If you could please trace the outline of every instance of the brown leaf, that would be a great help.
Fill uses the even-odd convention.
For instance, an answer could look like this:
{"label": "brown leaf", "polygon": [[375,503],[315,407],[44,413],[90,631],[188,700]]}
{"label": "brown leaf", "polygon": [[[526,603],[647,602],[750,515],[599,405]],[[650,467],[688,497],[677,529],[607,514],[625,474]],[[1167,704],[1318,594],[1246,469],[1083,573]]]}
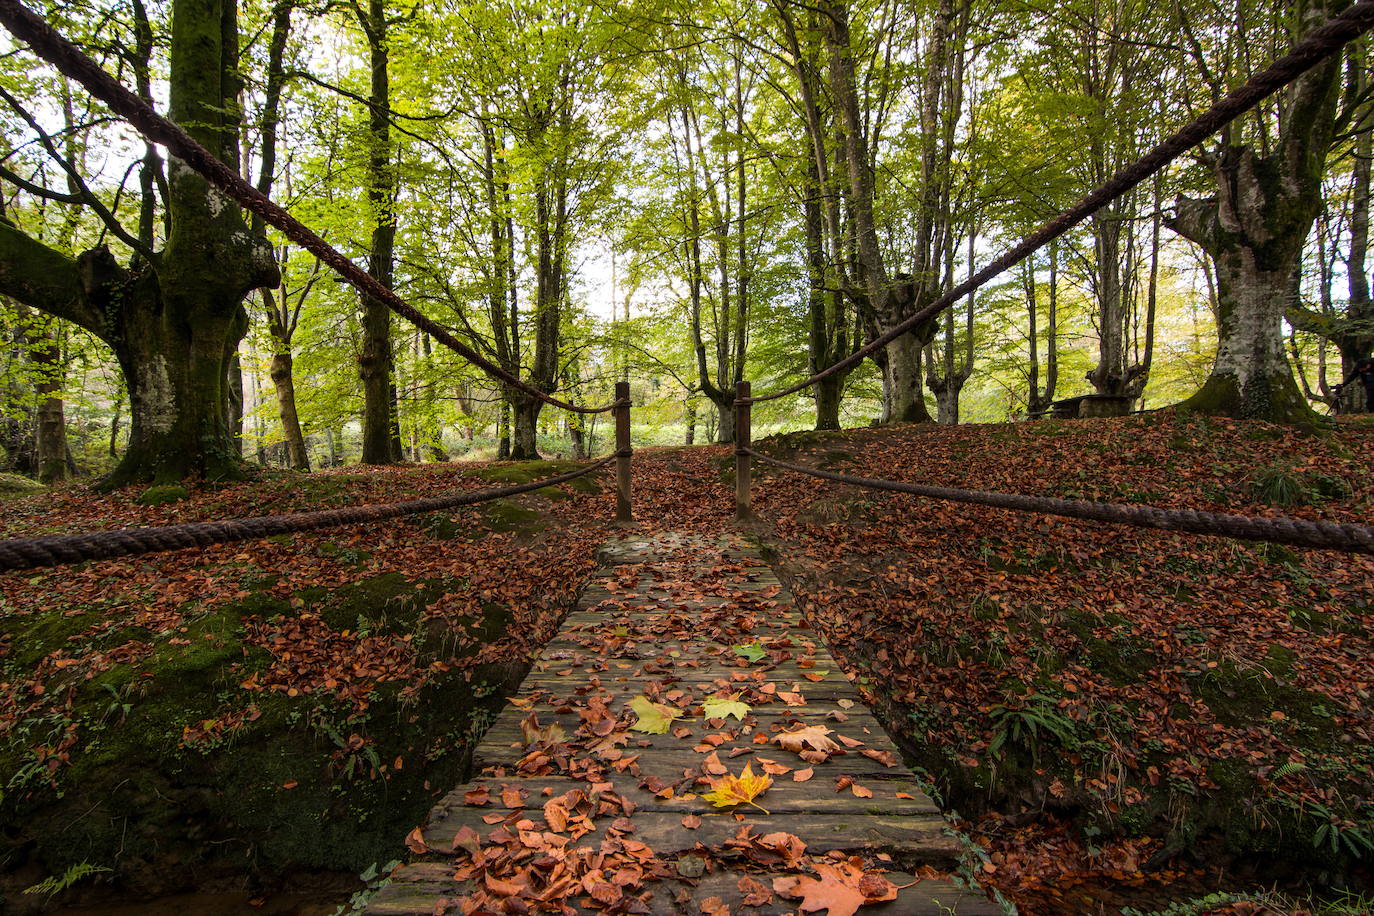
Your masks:
{"label": "brown leaf", "polygon": [[767,885],[748,875],[740,876],[736,887],[744,896],[741,902],[744,906],[757,907],[765,906],[771,902],[773,894]]}
{"label": "brown leaf", "polygon": [[501,790],[501,795],[502,803],[505,807],[513,809],[524,807],[525,803],[524,800],[528,794],[525,790],[513,785],[504,785]]}
{"label": "brown leaf", "polygon": [[481,846],[481,837],[471,826],[464,825],[455,833],[451,845],[453,851],[463,849],[473,854],[477,853]]}
{"label": "brown leaf", "polygon": [[805,758],[806,751],[822,755],[821,761],[827,758],[829,754],[840,749],[839,745],[827,736],[831,733],[830,729],[821,725],[812,725],[775,735],[772,741],[784,749],[802,754]]}
{"label": "brown leaf", "polygon": [[701,768],[704,773],[715,776],[722,776],[729,772],[728,767],[721,762],[716,752],[712,752],[704,760]]}
{"label": "brown leaf", "polygon": [[899,761],[894,753],[890,751],[882,751],[871,748],[865,748],[859,751],[862,755],[882,764],[887,767],[894,767],[898,766]]}

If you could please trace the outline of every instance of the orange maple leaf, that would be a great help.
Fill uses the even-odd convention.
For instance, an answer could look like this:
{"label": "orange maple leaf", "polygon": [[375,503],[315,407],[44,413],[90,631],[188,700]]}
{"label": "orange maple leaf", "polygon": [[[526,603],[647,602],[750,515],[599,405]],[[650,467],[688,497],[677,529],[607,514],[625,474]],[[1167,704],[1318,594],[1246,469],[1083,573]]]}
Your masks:
{"label": "orange maple leaf", "polygon": [[866,872],[848,863],[833,865],[820,863],[815,866],[819,877],[793,876],[773,879],[773,890],[782,896],[802,899],[799,908],[802,912],[814,912],[824,909],[828,916],[852,916],[864,905],[896,899],[898,888],[880,875]]}
{"label": "orange maple leaf", "polygon": [[771,813],[753,800],[765,792],[772,784],[772,777],[765,774],[754,775],[753,770],[750,762],[738,777],[727,774],[711,783],[712,791],[700,796],[717,807],[727,807],[740,804],[749,804],[766,814]]}

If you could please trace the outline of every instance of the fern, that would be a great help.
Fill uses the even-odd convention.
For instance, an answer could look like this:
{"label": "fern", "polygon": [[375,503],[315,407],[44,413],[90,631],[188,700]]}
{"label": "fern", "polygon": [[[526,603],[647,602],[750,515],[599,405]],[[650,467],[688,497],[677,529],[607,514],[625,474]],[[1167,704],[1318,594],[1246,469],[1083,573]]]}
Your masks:
{"label": "fern", "polygon": [[1302,763],[1294,761],[1289,761],[1276,768],[1270,776],[1271,781],[1276,782],[1281,780],[1289,776],[1307,769],[1306,765]]}
{"label": "fern", "polygon": [[23,894],[42,894],[53,896],[69,888],[86,877],[96,874],[111,872],[110,868],[94,865],[84,861],[70,867],[60,876],[51,876],[43,881],[24,890]]}

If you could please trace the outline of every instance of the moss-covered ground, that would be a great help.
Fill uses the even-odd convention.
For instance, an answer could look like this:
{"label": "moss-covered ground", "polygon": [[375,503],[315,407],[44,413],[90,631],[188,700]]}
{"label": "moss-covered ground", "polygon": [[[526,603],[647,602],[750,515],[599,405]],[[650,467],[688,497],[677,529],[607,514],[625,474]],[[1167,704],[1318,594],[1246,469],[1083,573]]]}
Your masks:
{"label": "moss-covered ground", "polygon": [[[464,778],[475,739],[523,675],[529,656],[551,635],[593,561],[609,510],[597,480],[578,480],[576,485],[414,519],[122,561],[7,575],[0,596],[0,911],[23,912],[44,900],[19,891],[82,865],[104,869],[65,895],[69,901],[100,887],[137,897],[206,887],[269,888],[287,876],[323,872],[357,873],[399,857],[401,839],[421,821],[436,797]],[[487,486],[523,475],[548,476],[549,467],[449,468],[396,468],[374,474],[268,474],[251,483],[192,492],[186,500],[140,500],[136,492],[98,496],[74,488],[26,497],[23,513],[7,517],[11,535],[116,523],[149,523],[398,499]]]}

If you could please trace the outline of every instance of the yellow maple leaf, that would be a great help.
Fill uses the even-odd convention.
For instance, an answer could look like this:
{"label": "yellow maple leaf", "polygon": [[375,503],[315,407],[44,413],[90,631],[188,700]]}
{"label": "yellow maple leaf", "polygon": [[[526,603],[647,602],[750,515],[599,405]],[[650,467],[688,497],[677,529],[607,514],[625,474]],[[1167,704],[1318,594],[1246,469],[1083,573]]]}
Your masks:
{"label": "yellow maple leaf", "polygon": [[772,777],[766,774],[754,775],[751,762],[744,769],[738,777],[727,774],[719,779],[711,782],[712,791],[701,795],[703,799],[710,801],[715,807],[727,807],[740,804],[748,804],[757,808],[765,814],[771,813],[753,801],[764,792],[774,783]]}
{"label": "yellow maple leaf", "polygon": [[703,704],[703,714],[705,718],[716,718],[723,719],[732,716],[742,721],[751,711],[751,706],[739,700],[740,693],[736,693],[727,698],[717,697],[707,697]]}
{"label": "yellow maple leaf", "polygon": [[631,726],[632,729],[650,734],[662,734],[667,732],[670,724],[681,716],[682,710],[665,704],[656,703],[643,696],[637,696],[629,702],[629,708],[637,715],[637,722]]}

